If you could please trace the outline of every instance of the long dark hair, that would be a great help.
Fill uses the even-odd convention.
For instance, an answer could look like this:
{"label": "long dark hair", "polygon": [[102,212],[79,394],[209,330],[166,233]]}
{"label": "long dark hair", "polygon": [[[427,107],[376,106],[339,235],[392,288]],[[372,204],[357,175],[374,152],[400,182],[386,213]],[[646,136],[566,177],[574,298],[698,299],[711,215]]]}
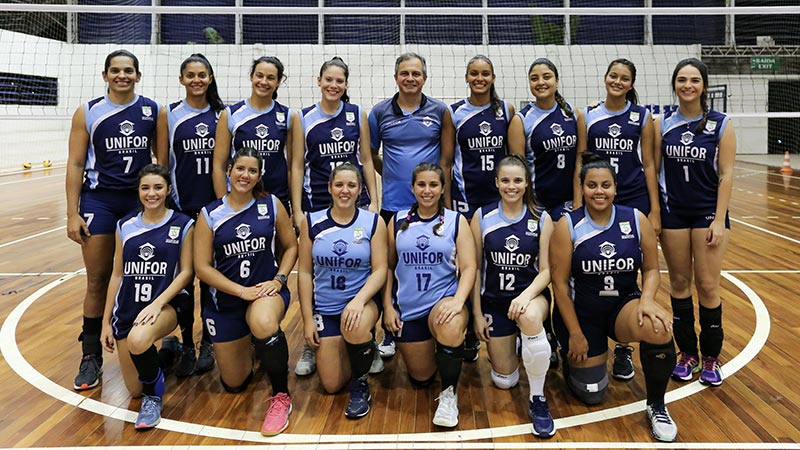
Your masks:
{"label": "long dark hair", "polygon": [[675,81],[680,70],[684,67],[691,65],[699,70],[703,83],[703,90],[700,97],[700,101],[703,114],[702,119],[698,124],[694,131],[695,134],[699,134],[705,127],[709,110],[708,101],[708,86],[709,82],[708,71],[708,67],[700,60],[696,58],[686,58],[677,64],[673,72],[671,80],[671,86],[674,93],[675,91]]}
{"label": "long dark hair", "polygon": [[[254,75],[256,67],[261,63],[271,64],[276,67],[278,80],[279,85],[284,82],[286,78],[284,74],[284,65],[277,57],[273,56],[263,56],[259,58],[254,60],[251,66],[250,73],[250,78]],[[278,85],[272,95],[273,100],[277,99]]]}
{"label": "long dark hair", "polygon": [[[423,162],[416,166],[412,174],[412,187],[415,182],[419,173],[428,171],[432,171],[438,174],[442,187],[444,187],[445,179],[443,169],[437,164]],[[439,217],[439,223],[434,226],[433,229],[434,234],[438,236],[442,236],[445,215],[444,210],[444,200],[443,195],[439,198],[437,214]],[[403,231],[407,229],[411,220],[413,215],[418,211],[419,205],[416,201],[412,206],[400,227],[398,231]]]}
{"label": "long dark hair", "polygon": [[[165,205],[167,208],[174,209],[173,199],[171,193],[172,182],[170,172],[167,168],[158,164],[152,163],[142,168],[138,173],[137,182],[137,188],[141,184],[141,180],[146,176],[151,175],[156,175],[161,177],[165,182],[168,189],[168,194],[165,200]],[[144,207],[137,195],[138,203],[138,210],[143,212]]]}
{"label": "long dark hair", "polygon": [[205,97],[212,110],[219,111],[223,109],[224,105],[219,95],[216,79],[213,69],[208,59],[202,53],[194,53],[187,58],[181,63],[180,72],[181,77],[183,77],[183,72],[188,64],[195,62],[205,65],[211,80],[208,86]]}
{"label": "long dark hair", "polygon": [[636,68],[633,62],[627,59],[623,58],[619,58],[614,60],[609,64],[606,72],[604,77],[607,77],[611,70],[613,66],[618,64],[624,66],[630,70],[631,74],[631,83],[632,87],[626,94],[626,100],[630,101],[633,104],[638,104],[638,95],[635,89],[634,85],[636,80]]}
{"label": "long dark hair", "polygon": [[[492,109],[497,113],[501,111],[501,101],[496,91],[495,87],[495,83],[493,82],[490,88],[490,101]],[[470,59],[467,64],[467,73],[469,73],[469,68],[472,63],[477,61],[481,61],[486,62],[490,66],[491,72],[493,76],[495,75],[494,68],[492,61],[486,56],[481,54],[477,54]]]}
{"label": "long dark hair", "polygon": [[[319,74],[320,79],[324,71],[331,67],[337,67],[341,68],[344,74],[345,80],[347,82],[349,78],[349,69],[347,64],[343,60],[343,59],[337,56],[335,56],[327,61],[323,63],[320,69]],[[350,99],[346,88],[341,96],[341,100],[346,103],[349,103]]]}
{"label": "long dark hair", "polygon": [[527,185],[523,194],[523,202],[525,205],[532,213],[537,220],[540,218],[542,209],[538,204],[534,195],[531,171],[527,161],[522,157],[516,154],[509,154],[498,163],[496,170],[496,178],[499,178],[500,169],[507,166],[511,166],[520,167],[524,170],[525,178]]}
{"label": "long dark hair", "polygon": [[104,62],[104,68],[103,73],[107,72],[110,67],[112,59],[116,57],[127,57],[131,59],[134,67],[136,71],[137,75],[142,76],[139,67],[139,60],[134,54],[127,50],[123,49],[118,49],[108,54]]}
{"label": "long dark hair", "polygon": [[[243,147],[235,152],[229,163],[229,169],[232,170],[236,162],[243,157],[251,157],[256,159],[258,163],[259,177],[261,179],[261,168],[263,165],[263,158],[257,150],[251,147]],[[263,180],[259,179],[259,182],[255,183],[252,192],[253,198],[263,198],[267,197],[267,192],[263,185]]]}
{"label": "long dark hair", "polygon": [[582,153],[581,158],[582,166],[579,174],[580,184],[583,185],[585,180],[586,174],[590,169],[605,169],[611,173],[615,186],[617,183],[617,175],[614,169],[610,164],[609,161],[593,153],[587,151]]}
{"label": "long dark hair", "polygon": [[[557,69],[555,65],[552,61],[547,58],[542,57],[535,59],[529,68],[528,73],[529,76],[534,67],[538,65],[544,65],[552,71],[555,75],[557,82],[559,79],[559,74]],[[556,90],[555,95],[555,100],[558,105],[563,112],[569,117],[574,117],[574,112],[570,106],[565,100],[558,90]]]}

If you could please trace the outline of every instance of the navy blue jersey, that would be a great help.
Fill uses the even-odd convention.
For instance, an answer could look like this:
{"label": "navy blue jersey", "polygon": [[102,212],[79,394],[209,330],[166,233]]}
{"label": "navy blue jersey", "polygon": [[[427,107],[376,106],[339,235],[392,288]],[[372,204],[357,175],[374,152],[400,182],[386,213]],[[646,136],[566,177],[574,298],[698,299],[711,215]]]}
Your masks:
{"label": "navy blue jersey", "polygon": [[[302,127],[305,138],[304,157],[304,171],[302,205],[304,211],[318,211],[328,208],[331,204],[331,198],[328,189],[328,183],[331,172],[336,166],[346,162],[352,163],[363,173],[363,168],[360,158],[360,142],[361,108],[357,105],[341,102],[335,114],[326,114],[318,104],[303,109],[300,114]],[[366,207],[370,202],[365,184],[362,186],[360,205]]]}
{"label": "navy blue jersey", "polygon": [[437,215],[429,219],[421,220],[417,214],[413,214],[407,230],[399,231],[400,226],[408,214],[407,210],[400,211],[394,217],[395,243],[397,255],[397,263],[395,268],[394,301],[402,321],[410,321],[427,315],[436,303],[443,298],[455,295],[458,285],[456,258],[456,242],[461,215],[451,210],[445,209],[444,223],[440,231],[440,235],[436,235],[433,230],[434,226],[440,223],[440,217]]}
{"label": "navy blue jersey", "polygon": [[165,291],[173,281],[181,269],[180,264],[181,250],[186,234],[195,221],[185,215],[169,210],[167,215],[161,222],[154,224],[143,223],[141,213],[130,214],[118,222],[117,229],[122,246],[123,278],[115,296],[111,323],[115,336],[126,337],[138,313]]}
{"label": "navy blue jersey", "polygon": [[584,114],[587,130],[587,150],[609,161],[617,175],[617,195],[615,201],[618,205],[625,205],[628,201],[648,196],[642,161],[641,134],[646,123],[651,120],[650,112],[643,106],[633,104],[628,100],[626,107],[620,111],[612,112],[608,111],[603,103],[595,107],[587,107]]}
{"label": "navy blue jersey", "polygon": [[549,210],[573,200],[573,180],[577,151],[577,124],[574,116],[570,117],[557,105],[547,110],[540,109],[532,101],[517,113],[522,120],[526,138],[526,157],[531,167],[534,192],[537,198],[538,204]]}
{"label": "navy blue jersey", "polygon": [[473,106],[467,98],[449,106],[455,128],[455,147],[451,196],[453,200],[479,206],[499,200],[499,193],[495,185],[495,165],[508,154],[507,143],[507,132],[510,119],[507,104],[502,100],[499,111],[495,111],[490,104],[482,106]]}
{"label": "navy blue jersey", "polygon": [[219,111],[212,110],[210,106],[200,110],[194,108],[184,101],[169,104],[167,111],[169,130],[169,161],[173,187],[172,196],[177,207],[183,211],[199,209],[216,199],[211,176],[211,165],[215,143],[216,126],[219,118]]}
{"label": "navy blue jersey", "polygon": [[496,302],[510,302],[526,289],[533,281],[538,274],[539,254],[539,239],[544,220],[544,215],[538,220],[526,206],[518,217],[509,218],[503,212],[499,202],[481,207],[474,217],[480,220],[481,239],[483,243],[481,274],[481,298]]}
{"label": "navy blue jersey", "polygon": [[365,284],[371,272],[371,240],[377,228],[378,215],[361,209],[357,209],[353,219],[347,224],[337,224],[330,215],[329,209],[307,214],[309,235],[313,243],[312,248],[314,283],[314,298],[315,312],[325,315],[337,315],[341,313],[349,301],[353,299]]}
{"label": "navy blue jersey", "polygon": [[86,127],[89,137],[89,143],[85,165],[84,189],[92,189],[136,190],[138,174],[141,169],[152,162],[152,145],[155,139],[157,116],[159,109],[157,102],[137,94],[130,103],[123,105],[113,104],[107,96],[94,99],[84,105]]}
{"label": "navy blue jersey", "polygon": [[[215,268],[229,279],[245,287],[253,286],[261,282],[272,280],[278,272],[278,263],[275,258],[276,233],[275,226],[278,208],[276,196],[270,195],[265,198],[254,199],[245,207],[239,211],[235,211],[228,205],[226,196],[211,203],[201,210],[209,227],[213,233],[213,263]],[[212,300],[217,310],[224,311],[245,308],[251,303],[236,297],[211,287]],[[281,291],[288,296],[288,289],[285,285]]]}
{"label": "navy blue jersey", "polygon": [[391,98],[381,101],[372,108],[369,115],[370,139],[372,148],[383,148],[382,195],[382,209],[390,211],[397,211],[410,208],[416,201],[411,188],[412,171],[419,163],[426,162],[437,164],[441,161],[441,129],[447,107],[443,102],[423,95],[420,105],[413,113],[405,113],[397,103],[398,94]]}
{"label": "navy blue jersey", "polygon": [[267,192],[274,194],[284,203],[289,203],[288,171],[286,142],[290,125],[291,109],[275,101],[265,110],[258,110],[252,107],[246,99],[226,108],[228,117],[228,128],[232,137],[231,158],[239,148],[248,147],[257,150],[263,159],[262,176],[262,183]]}
{"label": "navy blue jersey", "polygon": [[573,253],[571,267],[571,274],[574,286],[574,300],[576,304],[591,300],[615,303],[640,290],[637,281],[643,258],[640,243],[640,232],[638,210],[620,205],[614,205],[611,218],[606,226],[600,226],[592,221],[585,208],[581,208],[566,215],[573,245]]}
{"label": "navy blue jersey", "polygon": [[725,114],[710,109],[705,127],[699,134],[695,134],[695,130],[702,116],[690,119],[685,118],[677,111],[662,121],[661,129],[662,139],[661,150],[662,158],[660,178],[660,190],[665,209],[669,212],[688,213],[710,213],[716,210],[719,175],[718,161],[719,155],[719,143],[729,119]]}

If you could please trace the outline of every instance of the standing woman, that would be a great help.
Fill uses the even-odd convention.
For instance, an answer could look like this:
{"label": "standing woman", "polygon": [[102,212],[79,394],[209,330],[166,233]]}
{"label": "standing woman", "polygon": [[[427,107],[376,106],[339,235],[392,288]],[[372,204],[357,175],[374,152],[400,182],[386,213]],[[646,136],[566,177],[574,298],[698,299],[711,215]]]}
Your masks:
{"label": "standing woman", "polygon": [[[595,106],[587,106],[578,123],[578,154],[589,151],[607,160],[614,169],[619,181],[617,204],[636,208],[647,216],[658,236],[661,222],[654,150],[654,126],[649,110],[638,104],[638,96],[634,86],[636,79],[636,66],[630,61],[621,57],[609,63],[604,79],[607,95],[605,101]],[[621,380],[631,380],[635,374],[632,357],[633,348],[625,343],[619,343],[615,345],[612,377]],[[581,205],[580,192],[575,193],[575,205]],[[580,170],[580,164],[577,165],[575,181]]]}
{"label": "standing woman", "polygon": [[[441,165],[446,176],[445,197],[445,204],[470,219],[478,207],[498,201],[500,197],[494,182],[495,165],[508,154],[507,134],[510,122],[515,114],[513,105],[499,99],[495,87],[495,75],[492,61],[484,55],[476,55],[468,61],[465,78],[470,90],[469,97],[449,106],[454,126],[454,138],[455,147],[442,147]],[[522,155],[522,148],[518,154]]]}
{"label": "standing woman", "polygon": [[113,352],[115,347],[119,349],[120,368],[126,387],[133,397],[143,396],[140,411],[135,422],[135,429],[154,428],[160,421],[164,389],[164,374],[159,366],[159,358],[154,342],[169,334],[177,325],[177,310],[188,295],[184,287],[193,279],[192,262],[193,219],[166,207],[171,188],[169,171],[163,166],[151,164],[140,170],[138,186],[138,195],[141,211],[121,219],[117,225],[115,258],[105,306],[102,333],[102,345],[106,351]]}
{"label": "standing woman", "polygon": [[257,150],[245,147],[236,151],[229,168],[231,192],[203,208],[199,217],[195,237],[194,265],[198,278],[211,286],[212,306],[206,309],[204,319],[208,326],[215,348],[215,354],[223,388],[232,394],[244,391],[254,375],[251,347],[269,377],[273,392],[261,430],[262,435],[275,435],[286,429],[292,408],[288,387],[288,348],[285,336],[280,326],[290,299],[286,279],[297,259],[297,243],[291,220],[283,205],[274,195],[266,193],[261,182],[261,169],[263,162]]}
{"label": "standing woman", "polygon": [[384,292],[384,324],[393,335],[408,371],[411,382],[417,388],[430,386],[438,369],[441,376],[442,391],[438,398],[439,403],[433,419],[435,425],[454,428],[458,423],[457,386],[463,360],[463,344],[468,318],[466,302],[475,282],[476,270],[475,245],[467,222],[459,213],[444,208],[444,173],[438,165],[422,162],[412,172],[412,188],[416,201],[409,210],[402,210],[395,214],[388,227],[389,266],[390,270]]}
{"label": "standing woman", "polygon": [[544,438],[553,436],[556,430],[544,394],[545,377],[550,364],[551,349],[543,323],[550,313],[549,271],[548,248],[554,226],[548,214],[536,204],[530,180],[531,176],[526,160],[519,155],[511,155],[499,161],[495,182],[500,194],[501,201],[478,208],[470,225],[475,240],[481,277],[476,281],[472,296],[476,335],[487,344],[492,368],[491,379],[499,389],[510,389],[519,382],[519,365],[516,349],[517,332],[521,338],[521,354],[530,386],[529,415],[532,421],[534,435]]}
{"label": "standing woman", "polygon": [[[678,63],[672,75],[672,88],[678,97],[679,107],[676,112],[657,123],[659,131],[656,138],[656,147],[660,153],[662,216],[661,243],[669,273],[675,337],[681,355],[672,376],[677,380],[688,381],[700,370],[700,383],[718,387],[723,381],[719,360],[723,339],[721,299],[719,295],[721,266],[728,242],[730,225],[728,211],[732,190],[732,178],[736,149],[736,141],[733,125],[727,115],[708,108],[708,68],[699,59],[689,58]],[[691,293],[693,277],[699,300],[700,350],[694,324],[694,308]],[[702,364],[697,360],[702,354]]]}
{"label": "standing woman", "polygon": [[[671,442],[677,436],[677,427],[667,411],[664,396],[676,358],[668,314],[656,304],[655,298],[660,282],[656,236],[646,216],[637,209],[614,204],[617,184],[616,173],[608,161],[590,153],[584,153],[579,177],[584,206],[562,217],[556,225],[550,248],[550,270],[557,308],[552,316],[564,360],[564,379],[573,394],[582,402],[593,406],[603,401],[608,383],[606,365],[609,339],[626,342],[639,342],[640,354],[646,389],[646,410],[653,434],[657,440]],[[640,271],[642,278],[642,290],[636,282]]]}
{"label": "standing woman", "polygon": [[[196,220],[202,207],[216,199],[211,176],[211,164],[215,143],[215,135],[218,118],[224,106],[218,92],[212,66],[203,54],[196,53],[185,59],[180,66],[179,82],[185,87],[186,95],[183,100],[170,104],[160,111],[158,133],[158,164],[170,168],[173,200],[178,210]],[[178,322],[181,329],[182,342],[175,371],[177,376],[188,376],[194,373],[204,373],[214,368],[213,349],[207,327],[203,322],[199,357],[196,361],[193,339],[194,313],[194,281],[187,286],[188,303],[178,309]],[[200,286],[201,308],[205,308],[210,301],[209,286],[201,282]]]}
{"label": "standing woman", "polygon": [[363,193],[362,169],[346,161],[332,170],[328,188],[333,203],[329,209],[307,213],[306,219],[300,225],[298,288],[306,343],[317,351],[319,376],[326,393],[336,393],[347,383],[350,396],[344,415],[349,418],[358,418],[368,414],[370,397],[367,376],[374,358],[380,360],[372,332],[380,314],[378,293],[385,283],[387,270],[386,251],[386,227],[377,213],[357,208],[356,203]]}
{"label": "standing woman", "polygon": [[292,124],[292,116],[290,108],[277,102],[277,90],[285,78],[283,65],[277,57],[265,56],[253,61],[250,72],[252,88],[250,97],[227,107],[221,112],[216,132],[216,139],[213,160],[212,177],[216,196],[220,198],[227,193],[226,173],[228,161],[236,151],[244,147],[252,148],[258,151],[262,161],[261,174],[261,182],[266,191],[278,197],[286,210],[290,213],[289,170],[291,163],[292,134],[290,129]]}
{"label": "standing woman", "polygon": [[546,209],[551,217],[558,219],[561,215],[572,210],[573,188],[572,176],[576,160],[577,126],[576,114],[573,108],[558,91],[559,73],[553,62],[546,58],[538,58],[531,65],[528,72],[529,88],[536,101],[528,104],[517,113],[518,120],[512,120],[509,129],[509,144],[512,151],[516,153],[523,151],[530,165],[532,174],[532,184],[537,203]]}
{"label": "standing woman", "polygon": [[81,336],[83,358],[73,386],[76,390],[90,389],[98,385],[102,374],[102,351],[100,342],[106,294],[112,270],[115,244],[114,234],[117,221],[137,209],[137,173],[152,161],[152,150],[156,136],[156,117],[160,106],[154,101],[135,93],[135,86],[141,79],[138,58],[127,50],[116,50],[106,57],[102,76],[108,87],[107,94],[81,105],[73,115],[69,141],[69,152],[65,187],[67,206],[67,234],[70,239],[81,245],[83,259],[86,270],[87,287],[83,303],[83,323]]}

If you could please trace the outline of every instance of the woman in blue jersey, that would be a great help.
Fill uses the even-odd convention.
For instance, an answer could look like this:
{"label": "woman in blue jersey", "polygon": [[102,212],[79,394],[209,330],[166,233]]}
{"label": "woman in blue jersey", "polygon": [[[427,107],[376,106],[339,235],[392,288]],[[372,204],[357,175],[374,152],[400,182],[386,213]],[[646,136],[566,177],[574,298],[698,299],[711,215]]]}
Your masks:
{"label": "woman in blue jersey", "polygon": [[[465,79],[470,91],[469,97],[449,106],[454,128],[454,148],[449,146],[442,148],[441,165],[446,176],[445,204],[470,219],[478,207],[497,201],[500,197],[494,183],[495,165],[508,154],[508,131],[509,123],[515,115],[514,106],[500,99],[495,88],[495,75],[492,61],[484,55],[476,55],[468,61]],[[520,147],[519,154],[523,154]]]}
{"label": "woman in blue jersey", "polygon": [[[675,325],[675,338],[680,351],[679,360],[673,373],[673,379],[690,381],[695,373],[700,372],[700,382],[712,386],[719,386],[723,380],[719,359],[723,338],[720,280],[721,266],[728,242],[730,227],[728,212],[732,189],[736,142],[735,132],[728,116],[708,108],[708,69],[703,62],[694,57],[679,62],[672,75],[672,88],[679,101],[679,110],[657,122],[656,147],[659,151],[662,225],[660,239],[670,278],[670,293]],[[700,332],[698,353],[698,337],[695,330],[694,306],[691,295],[693,276],[698,295]]]}
{"label": "woman in blue jersey", "polygon": [[377,349],[371,332],[380,314],[378,293],[385,283],[387,270],[386,251],[386,226],[377,213],[357,208],[356,204],[363,192],[361,169],[348,161],[333,169],[329,177],[328,191],[333,203],[328,209],[308,213],[300,228],[298,286],[306,343],[317,351],[318,371],[323,388],[329,393],[338,392],[347,382],[350,396],[344,415],[349,418],[358,418],[368,414],[370,397],[367,376]]}
{"label": "woman in blue jersey", "polygon": [[533,434],[546,439],[555,434],[555,426],[544,395],[545,376],[550,365],[551,346],[548,342],[543,323],[549,315],[550,309],[548,246],[553,229],[552,219],[535,202],[527,161],[521,156],[511,155],[498,162],[495,182],[501,198],[498,202],[486,205],[477,210],[471,224],[472,234],[475,240],[481,274],[472,292],[472,303],[476,334],[487,344],[492,368],[491,379],[499,389],[509,389],[517,385],[519,378],[519,363],[516,351],[516,336],[520,335],[522,359],[530,385],[529,415],[532,420]]}
{"label": "woman in blue jersey", "polygon": [[[647,414],[655,438],[662,441],[673,441],[677,434],[677,427],[667,412],[664,397],[676,357],[671,332],[671,322],[667,313],[656,304],[655,298],[660,282],[656,236],[646,216],[637,209],[614,204],[617,184],[616,173],[608,161],[590,153],[584,153],[579,177],[583,206],[562,217],[556,225],[549,250],[551,278],[557,307],[553,320],[563,357],[564,379],[571,391],[580,401],[592,405],[603,401],[608,383],[606,367],[609,338],[617,341],[639,342],[641,362],[645,378]],[[637,279],[640,272],[643,280],[641,291]]]}
{"label": "woman in blue jersey", "polygon": [[[218,92],[217,85],[212,66],[205,56],[198,53],[190,56],[181,63],[179,80],[185,89],[185,99],[163,107],[159,113],[158,140],[158,163],[171,169],[172,181],[172,198],[178,210],[196,219],[201,208],[215,199],[211,173],[211,162],[214,149],[217,120],[224,106]],[[175,372],[178,377],[185,377],[195,373],[205,373],[213,367],[213,349],[207,328],[204,324],[200,350],[200,359],[196,360],[193,339],[194,313],[194,282],[186,286],[189,294],[186,298],[189,302],[178,311],[178,318],[182,341],[178,348],[178,356]],[[210,301],[210,294],[206,283],[200,283],[201,309]]]}
{"label": "woman in blue jersey", "polygon": [[564,213],[572,210],[573,189],[572,176],[575,167],[577,138],[576,115],[572,107],[558,91],[559,74],[556,66],[548,58],[538,58],[530,65],[528,73],[529,88],[535,100],[524,107],[516,115],[520,120],[512,120],[509,127],[509,148],[515,153],[524,152],[531,168],[533,188],[538,204],[545,208],[551,216],[557,219]]}
{"label": "woman in blue jersey", "polygon": [[288,346],[280,325],[291,297],[285,281],[297,259],[297,242],[289,214],[276,196],[265,192],[261,180],[262,159],[258,150],[245,147],[236,152],[229,165],[230,193],[202,208],[196,228],[194,265],[198,278],[211,286],[212,303],[203,313],[213,342],[222,385],[226,391],[235,393],[244,391],[253,377],[253,351],[268,375],[273,392],[261,430],[263,435],[275,435],[287,428],[292,406],[288,388]]}
{"label": "woman in blue jersey", "polygon": [[76,110],[72,119],[66,177],[67,233],[70,239],[81,245],[87,283],[83,306],[83,324],[81,336],[83,357],[73,387],[77,390],[91,389],[99,384],[102,371],[102,351],[100,341],[104,304],[113,265],[115,227],[118,220],[137,209],[137,175],[141,169],[152,162],[152,149],[155,145],[157,118],[159,106],[155,101],[137,94],[134,88],[141,78],[138,59],[127,50],[116,50],[106,57],[102,76],[108,87],[106,95],[85,103]]}
{"label": "woman in blue jersey", "polygon": [[468,318],[466,302],[474,284],[476,273],[475,245],[467,221],[458,213],[444,207],[443,191],[445,179],[441,166],[421,162],[412,173],[412,188],[416,201],[409,210],[402,210],[395,214],[388,227],[389,267],[392,272],[388,275],[383,301],[385,326],[393,335],[408,371],[412,384],[419,387],[430,386],[438,369],[441,376],[442,391],[438,398],[439,404],[433,419],[435,426],[454,427],[458,424],[457,387],[463,359],[463,344]]}
{"label": "woman in blue jersey", "polygon": [[227,193],[226,173],[228,161],[236,151],[244,147],[256,148],[262,158],[261,181],[266,191],[278,197],[286,209],[290,211],[289,173],[291,165],[292,131],[292,116],[290,108],[277,102],[277,92],[280,85],[285,79],[283,63],[277,58],[272,56],[264,56],[253,61],[250,71],[250,77],[252,88],[250,97],[227,107],[221,112],[216,132],[216,139],[213,159],[212,176],[216,196],[220,198]]}
{"label": "woman in blue jersey", "polygon": [[177,311],[187,294],[185,287],[192,279],[192,239],[194,219],[166,207],[171,188],[169,171],[162,166],[151,164],[142,169],[139,175],[138,194],[141,211],[127,216],[117,223],[116,246],[113,270],[108,289],[102,328],[102,345],[106,351],[113,352],[117,347],[122,376],[128,390],[134,398],[143,395],[140,411],[135,422],[136,429],[154,428],[160,421],[164,388],[164,375],[159,365],[159,359],[154,342],[171,332],[177,325]]}

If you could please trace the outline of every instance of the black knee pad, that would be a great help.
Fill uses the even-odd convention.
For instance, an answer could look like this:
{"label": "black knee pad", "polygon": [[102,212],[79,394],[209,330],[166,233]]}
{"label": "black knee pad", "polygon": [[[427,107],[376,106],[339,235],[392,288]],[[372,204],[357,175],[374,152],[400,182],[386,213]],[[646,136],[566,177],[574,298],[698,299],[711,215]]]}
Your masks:
{"label": "black knee pad", "polygon": [[605,364],[591,367],[581,368],[569,367],[568,371],[568,376],[566,381],[571,391],[579,400],[588,405],[595,405],[602,402],[606,393],[608,384],[608,376]]}
{"label": "black knee pad", "polygon": [[436,373],[434,371],[434,374],[429,378],[425,380],[418,380],[414,378],[409,374],[409,379],[413,387],[418,388],[426,388],[430,386],[434,382],[436,377]]}
{"label": "black knee pad", "polygon": [[223,381],[220,376],[220,381],[225,391],[229,393],[239,393],[245,391],[248,386],[252,380],[253,376],[252,371],[247,377],[242,383],[242,384],[237,387],[233,387],[229,386]]}

